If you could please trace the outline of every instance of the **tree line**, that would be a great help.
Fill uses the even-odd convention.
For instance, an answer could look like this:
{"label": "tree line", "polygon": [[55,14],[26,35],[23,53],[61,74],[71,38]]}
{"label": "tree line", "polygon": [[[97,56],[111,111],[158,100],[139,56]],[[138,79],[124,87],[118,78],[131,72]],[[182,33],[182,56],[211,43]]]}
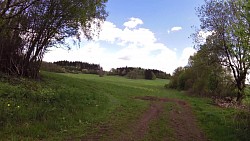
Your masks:
{"label": "tree line", "polygon": [[58,61],[53,63],[55,64],[62,67],[66,72],[81,73],[98,74],[101,69],[102,71],[102,67],[100,65],[96,64],[91,64],[86,62],[76,61]]}
{"label": "tree line", "polygon": [[171,75],[166,73],[166,72],[161,71],[156,69],[145,69],[138,67],[140,68],[132,67],[119,67],[121,68],[111,69],[111,71],[107,74],[112,75],[127,76],[128,78],[135,79],[147,79],[152,80],[157,78],[164,79],[169,79]]}
{"label": "tree line", "polygon": [[185,67],[178,67],[174,72],[167,87],[181,90],[185,90],[192,94],[195,94],[201,96],[206,96],[221,97],[219,98],[226,97],[234,97],[237,91],[237,89],[234,84],[233,82],[233,78],[231,72],[231,70],[220,65],[218,61],[218,59],[215,54],[211,54],[208,50],[208,47],[204,44],[197,53],[189,58],[189,62],[187,66]]}
{"label": "tree line", "polygon": [[12,75],[30,77],[35,79],[38,75],[39,71],[44,54],[49,51],[49,48],[54,47],[64,47],[71,48],[65,43],[65,39],[69,37],[74,37],[76,41],[80,41],[80,34],[83,33],[85,38],[90,40],[99,33],[102,23],[108,15],[105,9],[106,0],[91,0],[93,1],[85,0],[1,0],[0,5],[0,71]]}

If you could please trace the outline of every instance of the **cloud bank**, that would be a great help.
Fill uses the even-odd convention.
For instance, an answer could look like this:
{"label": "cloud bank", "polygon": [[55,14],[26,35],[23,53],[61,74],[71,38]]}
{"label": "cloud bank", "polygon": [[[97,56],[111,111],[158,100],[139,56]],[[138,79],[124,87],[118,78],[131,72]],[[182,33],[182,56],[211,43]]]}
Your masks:
{"label": "cloud bank", "polygon": [[[155,34],[151,30],[146,28],[138,27],[138,25],[143,25],[143,21],[138,18],[131,18],[123,24],[125,28],[118,28],[113,22],[105,21],[102,27],[99,38],[95,38],[92,42],[86,41],[81,42],[81,47],[73,49],[72,51],[68,51],[58,48],[53,49],[53,50],[45,55],[44,60],[52,62],[53,61],[65,60],[74,61],[80,61],[99,64],[107,71],[113,68],[129,66],[130,67],[138,67],[154,69],[158,69],[164,71],[168,73],[172,73],[174,69],[180,66],[186,66],[189,56],[193,54],[195,51],[192,47],[188,47],[184,49],[181,55],[177,55],[176,50],[168,48],[165,44],[158,42]],[[177,31],[183,29],[180,27],[173,27],[170,31]]]}

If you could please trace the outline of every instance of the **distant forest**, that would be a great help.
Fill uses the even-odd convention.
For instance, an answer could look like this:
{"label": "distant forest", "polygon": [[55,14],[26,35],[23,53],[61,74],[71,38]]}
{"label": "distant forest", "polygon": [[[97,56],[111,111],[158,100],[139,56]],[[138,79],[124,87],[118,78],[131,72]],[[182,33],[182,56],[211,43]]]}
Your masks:
{"label": "distant forest", "polygon": [[107,72],[103,71],[103,68],[98,64],[91,64],[86,62],[76,61],[69,61],[63,60],[65,61],[59,61],[51,63],[47,62],[43,62],[42,65],[41,69],[43,70],[61,73],[67,72],[68,73],[76,73],[93,74],[97,74],[101,76],[105,75],[113,75],[122,76],[126,77],[130,79],[146,79],[153,80],[157,78],[164,79],[170,79],[171,75],[162,71],[155,69],[146,69],[138,67],[127,67],[113,68],[109,71]]}
{"label": "distant forest", "polygon": [[55,64],[62,67],[66,72],[77,73],[83,73],[94,74],[98,74],[101,69],[102,71],[102,67],[99,66],[101,65],[95,64],[91,64],[86,62],[74,61],[58,61],[53,63]]}
{"label": "distant forest", "polygon": [[109,75],[113,75],[126,76],[129,78],[134,79],[140,78],[141,79],[153,79],[157,78],[164,79],[168,79],[172,76],[171,75],[159,70],[153,69],[148,69],[131,67],[122,67],[115,69],[111,69],[111,72],[110,70]]}

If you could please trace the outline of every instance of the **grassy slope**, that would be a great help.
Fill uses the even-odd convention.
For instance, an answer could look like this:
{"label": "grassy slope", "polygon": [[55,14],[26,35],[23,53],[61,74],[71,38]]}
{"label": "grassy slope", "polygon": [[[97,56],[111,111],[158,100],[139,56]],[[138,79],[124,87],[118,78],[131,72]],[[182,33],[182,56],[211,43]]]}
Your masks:
{"label": "grassy slope", "polygon": [[[126,130],[128,126],[144,112],[150,104],[145,101],[132,99],[136,96],[150,95],[164,97],[179,98],[188,100],[192,104],[203,129],[207,132],[209,137],[213,140],[244,140],[248,139],[247,130],[242,130],[244,126],[239,123],[235,117],[236,110],[231,109],[229,110],[218,108],[212,105],[210,100],[192,97],[188,97],[181,93],[173,90],[167,90],[162,86],[169,81],[159,79],[154,81],[142,80],[132,80],[120,77],[115,77],[111,76],[105,77],[99,77],[95,75],[65,74],[58,74],[43,72],[43,80],[38,82],[23,80],[14,86],[0,82],[0,127],[0,140],[18,140],[25,139],[36,140],[43,139],[48,140],[79,139],[88,136],[98,131],[106,125],[112,130],[114,137],[119,135],[124,132],[129,135],[130,131]],[[163,114],[158,121],[152,122],[149,133],[144,140],[156,139],[159,140],[163,139],[164,134],[172,135],[171,131],[161,124],[166,122],[168,114]],[[160,129],[162,132],[155,132],[155,129]],[[110,137],[102,137],[107,140]],[[168,108],[166,103],[166,112]]]}

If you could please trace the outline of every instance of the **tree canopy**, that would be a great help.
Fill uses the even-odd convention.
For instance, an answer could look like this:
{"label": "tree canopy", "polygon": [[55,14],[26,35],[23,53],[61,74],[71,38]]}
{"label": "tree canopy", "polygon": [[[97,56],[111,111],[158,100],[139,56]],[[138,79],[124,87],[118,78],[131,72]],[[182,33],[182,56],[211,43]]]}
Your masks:
{"label": "tree canopy", "polygon": [[98,34],[101,28],[101,24],[106,18],[108,14],[105,9],[105,4],[108,0],[22,0],[18,1],[8,0],[1,0],[0,3],[0,64],[1,62],[0,71],[20,76],[37,77],[43,56],[48,50],[52,46],[65,44],[65,38],[74,36],[80,40],[80,33],[83,32],[85,38],[90,39],[97,34]]}
{"label": "tree canopy", "polygon": [[206,40],[206,45],[213,53],[217,55],[218,61],[223,67],[228,68],[232,71],[234,82],[238,90],[237,95],[237,101],[241,101],[244,96],[244,93],[246,76],[250,67],[250,47],[249,43],[250,35],[249,9],[249,2],[246,0],[205,0],[205,4],[198,8],[197,10],[201,23],[201,27],[200,25],[202,31],[210,32],[211,34]]}
{"label": "tree canopy", "polygon": [[186,90],[193,94],[201,96],[212,96],[219,97],[234,96],[234,91],[235,87],[233,86],[232,79],[230,72],[228,69],[222,67],[219,62],[217,62],[218,59],[216,55],[210,51],[206,44],[201,46],[200,50],[197,51],[197,53],[189,58],[189,64],[185,67],[180,67],[175,70],[172,77],[171,78],[168,87],[177,89],[182,90]]}

